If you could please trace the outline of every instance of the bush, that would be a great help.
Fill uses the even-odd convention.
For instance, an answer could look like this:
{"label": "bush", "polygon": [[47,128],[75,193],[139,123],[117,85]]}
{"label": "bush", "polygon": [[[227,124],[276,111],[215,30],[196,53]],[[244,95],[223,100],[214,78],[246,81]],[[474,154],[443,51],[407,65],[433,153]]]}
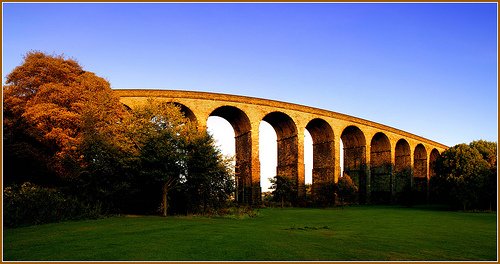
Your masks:
{"label": "bush", "polygon": [[35,185],[29,182],[25,182],[21,186],[15,185],[4,188],[4,198],[3,202],[4,210],[4,227],[14,227],[39,224],[68,220],[88,218],[96,218],[100,216],[100,205],[90,205],[82,204],[77,198],[66,196],[58,190]]}
{"label": "bush", "polygon": [[357,196],[359,188],[348,174],[344,173],[343,177],[340,178],[337,185],[339,198],[340,198],[340,202],[342,206],[347,202],[348,203],[356,203],[358,197]]}
{"label": "bush", "polygon": [[234,205],[234,206],[223,208],[217,211],[217,216],[234,219],[238,219],[253,218],[257,217],[259,214],[259,209],[255,208],[251,206],[242,206]]}
{"label": "bush", "polygon": [[336,201],[335,200],[336,195],[335,193],[336,189],[336,185],[333,183],[322,182],[324,183],[315,184],[313,192],[314,194],[312,205],[315,206],[322,207],[326,207],[334,205]]}

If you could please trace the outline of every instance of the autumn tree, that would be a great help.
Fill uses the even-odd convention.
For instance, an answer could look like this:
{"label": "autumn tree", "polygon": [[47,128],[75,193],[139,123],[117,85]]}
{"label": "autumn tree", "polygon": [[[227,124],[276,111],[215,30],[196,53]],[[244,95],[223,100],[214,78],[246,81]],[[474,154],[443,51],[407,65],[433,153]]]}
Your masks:
{"label": "autumn tree", "polygon": [[67,59],[62,56],[50,56],[40,52],[28,52],[24,58],[24,63],[16,68],[6,76],[6,84],[3,88],[3,125],[4,157],[4,179],[8,182],[22,182],[28,180],[34,180],[40,182],[55,181],[50,176],[54,174],[51,166],[53,151],[39,139],[44,136],[36,128],[36,124],[25,116],[27,105],[35,96],[43,85],[55,84],[70,85],[83,71],[76,61]]}
{"label": "autumn tree", "polygon": [[5,168],[7,184],[31,181],[54,187],[64,191],[70,201],[76,196],[84,203],[100,204],[107,203],[112,209],[118,188],[122,189],[120,184],[126,181],[121,173],[125,171],[118,162],[120,157],[128,156],[123,151],[130,148],[118,131],[122,128],[121,123],[127,112],[113,93],[108,82],[92,73],[84,71],[76,61],[59,56],[53,56],[38,52],[29,52],[25,57],[24,63],[13,70],[7,77],[6,84],[3,88],[4,94],[4,140],[6,153]]}
{"label": "autumn tree", "polygon": [[21,118],[25,111],[26,105],[37,93],[43,85],[50,84],[58,84],[69,85],[75,81],[77,77],[84,72],[81,66],[74,60],[65,58],[61,55],[55,56],[51,56],[41,52],[33,51],[27,53],[24,59],[24,63],[16,68],[6,76],[6,86],[4,86],[4,120],[9,127],[13,125]]}
{"label": "autumn tree", "polygon": [[112,131],[125,113],[123,108],[119,102],[119,98],[114,95],[107,81],[90,72],[83,71],[76,61],[59,56],[52,56],[39,52],[31,52],[26,55],[24,63],[7,76],[7,81],[4,87],[4,127],[7,136],[6,141],[9,146],[20,146],[19,142],[28,142],[48,156],[43,160],[48,162],[50,170],[61,178],[76,177],[80,172],[79,168],[86,165],[86,161],[80,147],[83,143],[84,133],[117,134]]}

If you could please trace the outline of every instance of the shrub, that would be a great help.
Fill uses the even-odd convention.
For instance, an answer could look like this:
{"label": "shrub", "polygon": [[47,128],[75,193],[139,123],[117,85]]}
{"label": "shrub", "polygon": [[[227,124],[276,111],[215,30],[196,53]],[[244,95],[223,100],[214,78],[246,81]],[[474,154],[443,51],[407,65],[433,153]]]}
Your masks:
{"label": "shrub", "polygon": [[80,202],[76,198],[65,195],[56,189],[37,186],[29,182],[25,182],[21,186],[15,185],[4,188],[3,204],[4,208],[4,227],[14,227],[55,222],[66,220],[89,218],[96,218],[100,216],[100,206],[84,204]]}
{"label": "shrub", "polygon": [[358,187],[351,178],[348,174],[344,173],[343,177],[339,178],[337,189],[338,187],[338,194],[340,198],[340,201],[341,205],[344,205],[344,202],[350,203],[354,203],[355,202],[357,197],[356,196],[358,192]]}

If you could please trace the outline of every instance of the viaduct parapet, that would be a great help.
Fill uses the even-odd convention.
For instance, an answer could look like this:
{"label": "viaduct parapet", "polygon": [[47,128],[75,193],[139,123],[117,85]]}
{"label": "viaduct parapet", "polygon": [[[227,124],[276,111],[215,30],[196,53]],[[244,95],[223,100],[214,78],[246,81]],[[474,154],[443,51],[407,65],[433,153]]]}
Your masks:
{"label": "viaduct parapet", "polygon": [[359,188],[359,202],[387,203],[410,186],[420,194],[420,199],[426,199],[430,177],[434,175],[432,164],[447,146],[425,138],[391,127],[356,117],[316,108],[283,102],[250,97],[215,93],[171,90],[117,89],[113,91],[120,97],[121,102],[131,108],[147,103],[148,98],[169,102],[179,105],[186,116],[197,123],[200,129],[206,129],[207,120],[211,115],[225,118],[232,126],[235,133],[236,157],[237,201],[243,203],[258,204],[261,200],[259,148],[259,126],[261,121],[267,121],[274,129],[277,136],[277,146],[278,160],[276,175],[288,177],[296,181],[299,200],[305,197],[304,140],[305,128],[310,133],[313,143],[313,174],[312,193],[313,197],[326,185],[337,182],[341,176],[340,165],[340,141],[342,140],[344,151],[344,172],[350,176]]}

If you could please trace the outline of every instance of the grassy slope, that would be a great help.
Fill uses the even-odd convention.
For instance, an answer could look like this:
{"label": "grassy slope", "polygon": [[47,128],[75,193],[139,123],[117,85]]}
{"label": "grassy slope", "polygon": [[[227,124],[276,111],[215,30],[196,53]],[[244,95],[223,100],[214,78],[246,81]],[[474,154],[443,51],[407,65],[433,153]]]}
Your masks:
{"label": "grassy slope", "polygon": [[353,207],[342,209],[261,209],[257,218],[238,219],[193,217],[117,217],[90,221],[70,222],[4,230],[4,260],[496,260],[496,214],[451,212],[389,207]]}

